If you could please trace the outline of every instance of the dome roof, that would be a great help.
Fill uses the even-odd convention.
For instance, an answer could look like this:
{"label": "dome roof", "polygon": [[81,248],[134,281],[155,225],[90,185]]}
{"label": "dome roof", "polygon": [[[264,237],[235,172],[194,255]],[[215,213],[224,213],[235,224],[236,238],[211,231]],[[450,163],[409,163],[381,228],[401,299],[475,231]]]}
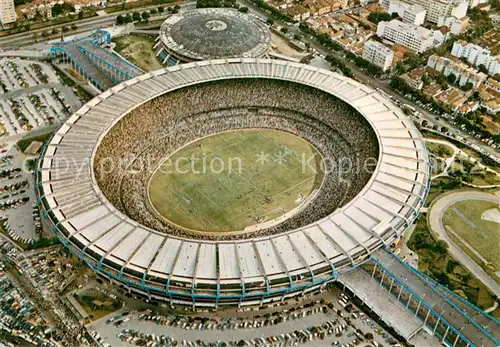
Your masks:
{"label": "dome roof", "polygon": [[160,37],[165,47],[170,51],[188,60],[202,60],[218,58],[245,57],[259,57],[266,53],[270,45],[271,35],[266,25],[258,20],[234,9],[220,8],[205,8],[172,15],[162,25],[160,31]]}

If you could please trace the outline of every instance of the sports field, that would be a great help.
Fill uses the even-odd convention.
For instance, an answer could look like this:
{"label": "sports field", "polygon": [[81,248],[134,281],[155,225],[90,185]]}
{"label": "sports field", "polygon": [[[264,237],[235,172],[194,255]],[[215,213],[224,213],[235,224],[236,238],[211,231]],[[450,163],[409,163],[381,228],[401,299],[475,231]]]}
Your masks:
{"label": "sports field", "polygon": [[453,240],[458,240],[458,245],[468,254],[472,253],[484,263],[491,263],[497,270],[500,269],[500,254],[497,247],[500,243],[500,211],[498,211],[499,206],[497,203],[481,200],[464,200],[451,205],[445,212],[443,216],[443,225],[450,236]]}
{"label": "sports field", "polygon": [[294,135],[282,131],[258,129],[248,129],[226,132],[203,138],[182,148],[165,161],[153,175],[149,185],[149,193],[150,203],[158,213],[171,222],[186,229],[209,232],[240,231],[249,226],[273,220],[305,203],[313,191],[320,187],[323,177],[321,169],[321,155],[310,143]]}

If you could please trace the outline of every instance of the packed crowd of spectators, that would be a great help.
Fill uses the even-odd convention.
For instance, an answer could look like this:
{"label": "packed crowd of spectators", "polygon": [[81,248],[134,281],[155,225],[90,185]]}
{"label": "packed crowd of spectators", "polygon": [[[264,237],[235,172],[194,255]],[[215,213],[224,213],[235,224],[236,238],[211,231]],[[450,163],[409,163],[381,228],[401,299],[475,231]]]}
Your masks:
{"label": "packed crowd of spectators", "polygon": [[[320,90],[290,82],[259,79],[214,81],[168,93],[138,107],[122,118],[103,139],[97,150],[94,163],[95,177],[106,198],[118,209],[140,223],[157,230],[177,235],[210,239],[222,239],[252,237],[278,233],[304,226],[328,215],[351,200],[364,187],[371,176],[379,153],[377,138],[367,121],[346,103]],[[179,148],[202,137],[233,129],[260,128],[283,130],[304,138],[317,148],[324,158],[322,163],[325,176],[320,190],[314,199],[296,214],[278,225],[246,234],[230,235],[222,233],[199,235],[175,227],[156,214],[149,204],[148,193],[148,182],[157,167],[169,156]]]}

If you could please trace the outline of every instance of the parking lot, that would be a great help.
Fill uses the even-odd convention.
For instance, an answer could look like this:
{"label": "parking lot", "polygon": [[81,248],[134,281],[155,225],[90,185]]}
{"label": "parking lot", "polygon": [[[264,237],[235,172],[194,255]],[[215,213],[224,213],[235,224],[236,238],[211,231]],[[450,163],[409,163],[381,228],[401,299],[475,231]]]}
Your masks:
{"label": "parking lot", "polygon": [[25,132],[44,126],[59,123],[64,120],[81,105],[72,89],[62,84],[52,67],[48,64],[40,61],[16,58],[0,58],[0,65],[0,136],[7,136]]}
{"label": "parking lot", "polygon": [[335,287],[323,296],[326,300],[314,300],[310,298],[299,302],[260,311],[255,311],[212,313],[202,313],[194,315],[186,315],[175,313],[161,315],[150,310],[140,311],[125,309],[89,324],[88,328],[102,345],[121,346],[134,345],[157,346],[168,346],[177,344],[183,346],[209,346],[224,342],[229,346],[292,346],[296,345],[317,346],[355,346],[396,345],[400,343],[374,321],[352,304],[348,296]]}
{"label": "parking lot", "polygon": [[33,186],[33,176],[30,171],[26,168],[25,157],[14,145],[9,148],[7,144],[0,144],[0,226],[7,235],[12,239],[23,246],[26,246],[34,242],[42,229],[38,208],[35,204],[35,196]]}

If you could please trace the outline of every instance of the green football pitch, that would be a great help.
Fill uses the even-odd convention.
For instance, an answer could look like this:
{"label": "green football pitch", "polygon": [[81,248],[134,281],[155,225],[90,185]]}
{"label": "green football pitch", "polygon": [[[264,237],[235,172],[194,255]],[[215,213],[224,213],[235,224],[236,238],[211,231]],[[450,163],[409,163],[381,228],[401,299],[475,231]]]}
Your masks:
{"label": "green football pitch", "polygon": [[246,129],[221,133],[203,138],[180,149],[163,162],[150,179],[148,190],[150,203],[157,213],[170,222],[182,228],[198,231],[213,232],[241,231],[249,226],[271,221],[307,203],[309,195],[320,187],[324,175],[321,169],[322,158],[319,152],[306,140],[286,132],[273,130],[255,129]]}

